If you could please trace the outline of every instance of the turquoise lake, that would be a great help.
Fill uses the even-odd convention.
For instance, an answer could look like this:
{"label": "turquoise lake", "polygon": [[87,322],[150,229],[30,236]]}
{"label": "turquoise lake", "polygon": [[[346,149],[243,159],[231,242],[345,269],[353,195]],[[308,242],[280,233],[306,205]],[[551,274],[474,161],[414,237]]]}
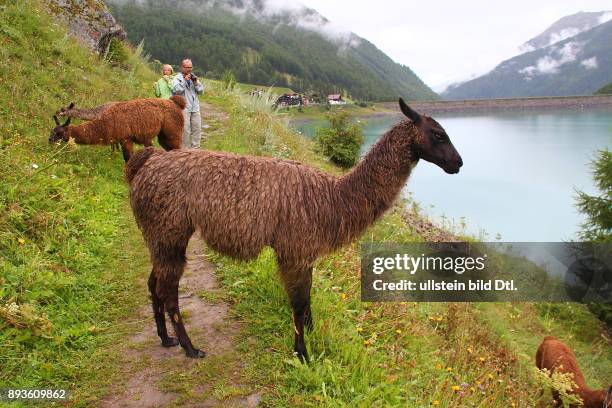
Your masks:
{"label": "turquoise lake", "polygon": [[[575,188],[591,194],[596,192],[589,163],[598,149],[612,146],[612,110],[565,110],[560,111],[487,113],[483,114],[439,114],[433,115],[446,130],[463,159],[464,165],[458,175],[448,175],[434,164],[420,160],[402,193],[418,202],[425,213],[439,223],[451,224],[457,227],[464,223],[466,232],[492,241],[499,236],[505,241],[532,241],[551,242],[574,239],[584,218],[575,208]],[[365,139],[362,156],[391,125],[402,119],[400,115],[363,120]],[[307,137],[313,137],[317,127],[326,126],[325,120],[292,125]]]}

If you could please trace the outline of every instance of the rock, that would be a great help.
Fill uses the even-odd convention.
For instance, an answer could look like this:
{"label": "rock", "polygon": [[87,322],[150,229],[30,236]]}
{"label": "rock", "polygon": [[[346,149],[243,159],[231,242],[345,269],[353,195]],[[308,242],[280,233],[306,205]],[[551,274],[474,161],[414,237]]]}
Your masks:
{"label": "rock", "polygon": [[112,38],[117,38],[123,41],[126,37],[126,32],[117,22],[110,12],[105,4],[102,0],[46,0],[45,2],[48,8],[57,19],[59,24],[67,26],[69,33],[72,35],[81,43],[97,54],[101,55],[105,54]]}

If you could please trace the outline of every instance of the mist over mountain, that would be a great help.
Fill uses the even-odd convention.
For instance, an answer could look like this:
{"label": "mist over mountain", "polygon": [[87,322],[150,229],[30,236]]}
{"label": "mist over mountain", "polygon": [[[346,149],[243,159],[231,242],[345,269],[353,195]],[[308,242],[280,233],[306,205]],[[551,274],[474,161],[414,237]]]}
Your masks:
{"label": "mist over mountain", "polygon": [[399,95],[416,100],[438,99],[437,95],[408,67],[395,62],[370,42],[336,25],[312,9],[278,0],[214,0],[160,1],[138,0],[109,1],[113,14],[125,28],[131,41],[135,43],[145,40],[145,49],[156,59],[176,65],[188,55],[198,71],[217,78],[230,69],[239,81],[263,85],[287,86],[297,91],[321,94],[342,93],[354,99],[376,101],[395,100]]}
{"label": "mist over mountain", "polygon": [[554,23],[543,32],[537,36],[524,43],[520,48],[522,52],[527,52],[546,47],[591,29],[612,19],[612,11],[602,11],[598,12],[580,12],[561,18]]}
{"label": "mist over mountain", "polygon": [[[541,34],[525,43],[525,47],[534,49],[504,61],[487,74],[463,83],[451,86],[441,94],[445,99],[467,99],[548,96],[590,95],[604,85],[612,81],[612,22],[608,11],[598,13],[578,13],[559,20]],[[574,32],[579,33],[567,37]],[[560,38],[562,39],[550,44]]]}

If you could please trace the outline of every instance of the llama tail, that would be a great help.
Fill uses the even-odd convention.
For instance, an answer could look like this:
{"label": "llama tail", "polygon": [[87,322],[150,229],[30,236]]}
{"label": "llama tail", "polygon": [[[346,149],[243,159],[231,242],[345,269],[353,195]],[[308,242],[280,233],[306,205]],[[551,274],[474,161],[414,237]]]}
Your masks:
{"label": "llama tail", "polygon": [[174,95],[169,99],[171,100],[179,106],[182,111],[185,108],[186,104],[185,98],[179,95]]}
{"label": "llama tail", "polygon": [[131,156],[129,160],[126,164],[124,171],[126,180],[130,184],[140,169],[147,161],[153,155],[162,153],[163,151],[156,149],[152,147],[147,147],[138,151]]}

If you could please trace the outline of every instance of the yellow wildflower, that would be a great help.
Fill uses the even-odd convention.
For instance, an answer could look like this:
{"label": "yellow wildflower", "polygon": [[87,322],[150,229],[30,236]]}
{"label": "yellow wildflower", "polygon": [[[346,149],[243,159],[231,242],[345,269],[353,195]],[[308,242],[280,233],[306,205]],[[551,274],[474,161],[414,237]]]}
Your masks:
{"label": "yellow wildflower", "polygon": [[458,391],[462,388],[460,386],[454,385],[456,386],[452,386],[452,390],[454,391]]}
{"label": "yellow wildflower", "polygon": [[18,238],[18,242],[20,245],[24,245],[25,244],[25,240],[22,238]]}
{"label": "yellow wildflower", "polygon": [[440,405],[440,401],[438,400],[434,400],[432,403],[433,406],[438,406]]}

